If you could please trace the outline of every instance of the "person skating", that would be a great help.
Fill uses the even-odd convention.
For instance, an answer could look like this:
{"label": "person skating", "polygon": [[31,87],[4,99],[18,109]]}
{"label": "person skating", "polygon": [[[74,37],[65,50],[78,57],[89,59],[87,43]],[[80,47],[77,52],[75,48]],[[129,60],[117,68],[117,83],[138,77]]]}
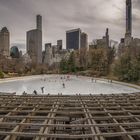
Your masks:
{"label": "person skating", "polygon": [[44,87],[41,87],[41,90],[43,94],[44,92]]}
{"label": "person skating", "polygon": [[61,84],[63,85],[63,88],[65,88],[65,83]]}
{"label": "person skating", "polygon": [[94,78],[91,79],[91,80],[93,84]]}
{"label": "person skating", "polygon": [[37,95],[37,91],[35,90],[32,92],[36,95]]}
{"label": "person skating", "polygon": [[21,94],[25,96],[26,95],[28,94],[24,91],[24,92]]}

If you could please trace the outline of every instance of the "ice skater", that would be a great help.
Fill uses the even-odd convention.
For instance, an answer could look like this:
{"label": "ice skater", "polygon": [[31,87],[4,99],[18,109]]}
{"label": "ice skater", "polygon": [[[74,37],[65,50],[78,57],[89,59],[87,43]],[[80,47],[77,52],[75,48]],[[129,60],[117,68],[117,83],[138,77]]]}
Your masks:
{"label": "ice skater", "polygon": [[44,87],[41,87],[41,90],[43,94],[44,92]]}
{"label": "ice skater", "polygon": [[35,89],[33,92],[34,95],[37,95],[37,91]]}
{"label": "ice skater", "polygon": [[91,79],[91,80],[93,84],[94,78]]}
{"label": "ice skater", "polygon": [[62,84],[63,88],[65,88],[65,83]]}
{"label": "ice skater", "polygon": [[67,76],[67,80],[70,80],[70,76]]}
{"label": "ice skater", "polygon": [[26,95],[28,94],[24,91],[24,92],[21,94],[25,96]]}

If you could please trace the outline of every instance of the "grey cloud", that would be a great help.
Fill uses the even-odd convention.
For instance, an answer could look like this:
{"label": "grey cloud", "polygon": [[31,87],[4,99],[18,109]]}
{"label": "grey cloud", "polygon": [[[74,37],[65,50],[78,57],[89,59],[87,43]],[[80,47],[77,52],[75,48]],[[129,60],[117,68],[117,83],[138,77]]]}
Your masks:
{"label": "grey cloud", "polygon": [[139,10],[140,12],[140,0],[133,0],[133,6],[134,8]]}

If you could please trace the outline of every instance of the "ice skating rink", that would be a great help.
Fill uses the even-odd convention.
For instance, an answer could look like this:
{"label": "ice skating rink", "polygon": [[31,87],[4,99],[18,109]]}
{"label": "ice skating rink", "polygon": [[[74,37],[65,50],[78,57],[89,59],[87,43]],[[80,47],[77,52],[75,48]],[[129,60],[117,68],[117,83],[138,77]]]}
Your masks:
{"label": "ice skating rink", "polygon": [[107,80],[101,79],[96,80],[88,77],[79,76],[59,75],[43,75],[39,76],[35,76],[23,77],[18,78],[6,79],[0,80],[0,92],[9,93],[17,92],[15,93],[18,95],[22,95],[22,94],[24,91],[29,94],[33,94],[33,91],[37,91],[37,94],[52,94],[50,95],[61,93],[64,95],[81,94],[112,94],[117,93],[115,94],[124,93],[129,93],[140,92],[140,88],[138,89],[137,89],[130,85],[130,86],[124,85],[126,84],[116,83],[114,80],[113,83],[112,83]]}

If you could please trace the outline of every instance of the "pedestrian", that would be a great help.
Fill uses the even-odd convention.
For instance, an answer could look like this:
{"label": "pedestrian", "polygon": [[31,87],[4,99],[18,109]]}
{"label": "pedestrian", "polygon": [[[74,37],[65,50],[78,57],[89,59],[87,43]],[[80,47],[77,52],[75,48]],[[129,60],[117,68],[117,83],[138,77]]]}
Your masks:
{"label": "pedestrian", "polygon": [[69,80],[69,78],[71,77],[67,76],[67,80]]}
{"label": "pedestrian", "polygon": [[65,84],[63,82],[62,86],[63,84],[63,88],[65,88]]}
{"label": "pedestrian", "polygon": [[21,94],[25,96],[26,95],[28,94],[24,91],[24,92]]}
{"label": "pedestrian", "polygon": [[94,79],[95,78],[90,79],[92,80],[92,84],[94,80]]}
{"label": "pedestrian", "polygon": [[44,87],[41,87],[41,90],[43,94],[44,92]]}
{"label": "pedestrian", "polygon": [[37,91],[35,90],[33,91],[34,95],[37,95]]}

